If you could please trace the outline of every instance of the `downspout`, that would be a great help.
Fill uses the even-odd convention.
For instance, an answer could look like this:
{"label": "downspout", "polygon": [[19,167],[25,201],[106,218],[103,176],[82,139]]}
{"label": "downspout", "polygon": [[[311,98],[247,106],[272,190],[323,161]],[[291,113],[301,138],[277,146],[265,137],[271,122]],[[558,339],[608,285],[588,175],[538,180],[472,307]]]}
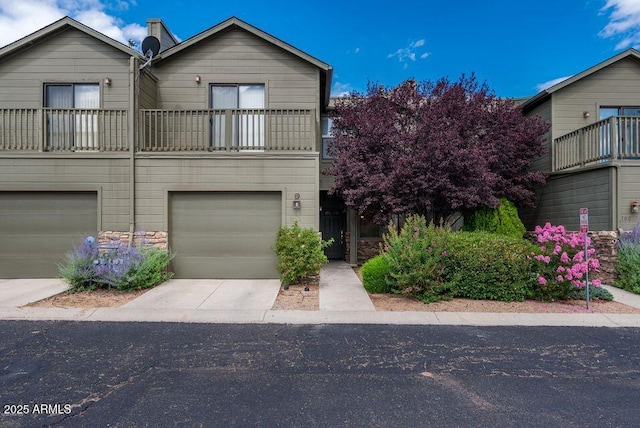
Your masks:
{"label": "downspout", "polygon": [[133,242],[135,230],[135,159],[136,144],[135,133],[137,111],[136,104],[137,98],[136,94],[138,85],[137,85],[139,74],[136,58],[132,56],[130,59],[129,70],[129,103],[128,126],[129,156],[130,189],[129,194],[129,203],[130,207],[129,216],[129,240],[128,245],[131,246]]}

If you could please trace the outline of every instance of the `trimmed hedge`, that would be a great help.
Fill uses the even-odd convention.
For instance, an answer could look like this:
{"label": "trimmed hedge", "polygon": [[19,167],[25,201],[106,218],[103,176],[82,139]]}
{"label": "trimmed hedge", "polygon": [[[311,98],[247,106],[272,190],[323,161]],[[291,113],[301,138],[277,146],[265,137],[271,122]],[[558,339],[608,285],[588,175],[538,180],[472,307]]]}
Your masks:
{"label": "trimmed hedge", "polygon": [[534,245],[525,240],[484,232],[458,232],[450,234],[448,246],[447,270],[451,275],[446,279],[456,297],[464,297],[474,299],[482,299],[506,301],[522,301],[529,297],[535,276],[534,265],[528,256],[535,249]]}
{"label": "trimmed hedge", "polygon": [[362,267],[360,272],[362,276],[364,288],[370,293],[389,293],[391,289],[388,284],[386,278],[389,273],[389,265],[386,260],[381,254],[367,261]]}

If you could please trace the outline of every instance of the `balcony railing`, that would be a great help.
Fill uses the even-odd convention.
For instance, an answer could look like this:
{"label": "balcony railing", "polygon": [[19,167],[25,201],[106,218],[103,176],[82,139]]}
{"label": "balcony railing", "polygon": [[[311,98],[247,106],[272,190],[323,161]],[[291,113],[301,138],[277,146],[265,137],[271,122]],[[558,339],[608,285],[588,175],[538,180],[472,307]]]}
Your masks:
{"label": "balcony railing", "polygon": [[581,167],[619,159],[640,159],[640,117],[622,116],[614,116],[584,127],[558,138],[554,142],[553,151],[554,155],[553,170],[558,171]]}
{"label": "balcony railing", "polygon": [[139,125],[138,149],[142,151],[175,152],[217,151],[226,152],[306,151],[316,150],[316,123],[315,110],[251,109],[235,109],[233,110],[141,110]]}
{"label": "balcony railing", "polygon": [[80,151],[98,151],[115,152],[128,150],[128,127],[127,110],[77,109],[0,109],[0,151],[10,150],[23,151],[61,152]]}

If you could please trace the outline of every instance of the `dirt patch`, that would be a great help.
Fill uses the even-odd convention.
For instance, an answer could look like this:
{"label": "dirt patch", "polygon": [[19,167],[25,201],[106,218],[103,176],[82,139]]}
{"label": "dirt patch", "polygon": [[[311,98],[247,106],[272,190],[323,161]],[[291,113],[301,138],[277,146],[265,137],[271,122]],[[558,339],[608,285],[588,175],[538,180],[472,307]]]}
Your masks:
{"label": "dirt patch", "polygon": [[307,283],[303,284],[290,285],[285,291],[284,287],[281,287],[276,299],[272,308],[274,310],[300,310],[315,311],[319,310],[319,283]]}
{"label": "dirt patch", "polygon": [[[477,300],[458,298],[448,301],[444,301],[427,304],[406,296],[391,294],[368,294],[377,311],[413,311],[436,312],[468,312],[503,313],[606,313],[629,314],[640,314],[640,309],[617,302],[611,302],[599,300],[590,300],[590,307],[587,311],[585,301],[575,300],[552,302],[542,302],[529,300],[522,302],[504,302],[485,300]],[[362,282],[360,268],[358,267],[353,269]]]}
{"label": "dirt patch", "polygon": [[76,308],[119,307],[140,296],[148,291],[148,289],[125,292],[117,290],[107,290],[99,289],[99,290],[75,292],[67,291],[39,301],[28,304],[27,307],[52,307],[67,308],[71,307]]}
{"label": "dirt patch", "polygon": [[476,300],[456,298],[449,301],[444,301],[427,304],[402,295],[370,294],[371,299],[377,311],[413,311],[436,312],[481,312],[504,313],[622,313],[640,314],[640,310],[617,302],[610,302],[597,300],[591,301],[589,310],[586,310],[586,301],[573,300],[558,302],[541,302],[535,301],[513,302],[505,302],[482,300]]}

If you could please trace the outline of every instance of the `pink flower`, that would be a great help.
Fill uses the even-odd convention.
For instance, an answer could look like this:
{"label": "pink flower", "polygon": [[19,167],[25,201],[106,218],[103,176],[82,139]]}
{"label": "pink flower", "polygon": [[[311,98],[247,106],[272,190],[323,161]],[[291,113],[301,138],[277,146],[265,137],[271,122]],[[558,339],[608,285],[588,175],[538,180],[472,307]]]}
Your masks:
{"label": "pink flower", "polygon": [[446,250],[445,252],[444,250],[441,254],[442,256],[446,256],[447,254]]}
{"label": "pink flower", "polygon": [[559,273],[561,273],[565,271],[565,270],[564,266],[558,266],[557,271]]}
{"label": "pink flower", "polygon": [[594,279],[591,283],[593,286],[598,287],[601,285],[601,281],[598,279]]}
{"label": "pink flower", "polygon": [[558,282],[562,282],[564,279],[562,275],[558,275],[556,279]]}
{"label": "pink flower", "polygon": [[428,250],[430,252],[434,251],[433,250],[432,247],[429,247]]}
{"label": "pink flower", "polygon": [[557,255],[558,254],[562,251],[562,247],[560,245],[556,245],[554,248],[553,255]]}
{"label": "pink flower", "polygon": [[569,263],[570,261],[570,259],[566,251],[561,254],[560,261],[564,263]]}
{"label": "pink flower", "polygon": [[537,279],[539,283],[539,284],[544,285],[548,284],[547,283],[547,280],[543,277],[541,276],[540,275]]}

